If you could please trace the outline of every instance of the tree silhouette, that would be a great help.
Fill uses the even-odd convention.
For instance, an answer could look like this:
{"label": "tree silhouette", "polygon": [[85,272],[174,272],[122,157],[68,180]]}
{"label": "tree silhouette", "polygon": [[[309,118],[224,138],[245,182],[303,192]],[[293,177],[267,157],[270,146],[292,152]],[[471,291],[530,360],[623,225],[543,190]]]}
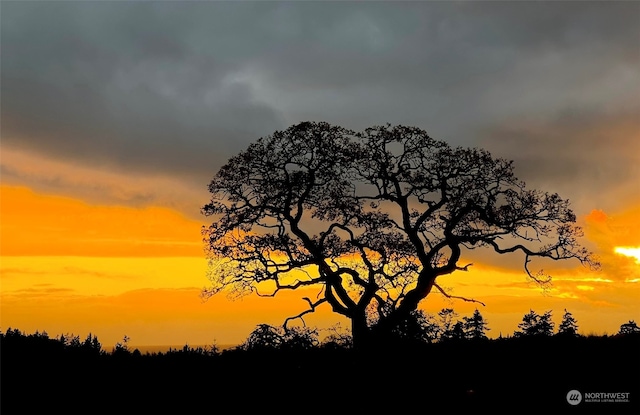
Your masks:
{"label": "tree silhouette", "polygon": [[577,332],[578,328],[577,321],[570,312],[569,313],[565,308],[564,312],[563,317],[558,329],[558,335],[573,336],[577,336],[578,334]]}
{"label": "tree silhouette", "polygon": [[541,315],[538,314],[531,309],[530,312],[524,315],[522,322],[518,325],[519,331],[514,331],[514,336],[518,337],[533,336],[550,336],[553,334],[554,324],[551,319],[552,315],[551,311],[547,311]]}
{"label": "tree silhouette", "polygon": [[439,340],[450,338],[452,333],[452,329],[454,325],[454,319],[459,315],[451,308],[445,308],[438,312],[439,324]]}
{"label": "tree silhouette", "polygon": [[317,330],[306,327],[290,327],[285,330],[283,348],[286,350],[308,350],[318,346],[319,344],[318,334]]}
{"label": "tree silhouette", "polygon": [[246,350],[267,349],[279,349],[284,341],[283,337],[278,328],[265,324],[259,324],[250,334],[246,341],[241,347]]}
{"label": "tree silhouette", "polygon": [[487,339],[485,332],[489,330],[488,324],[481,314],[477,308],[471,317],[463,317],[464,323],[464,328],[465,334],[468,339],[482,340]]}
{"label": "tree silhouette", "polygon": [[634,320],[629,320],[628,322],[621,325],[618,334],[620,335],[624,335],[635,334],[640,333],[640,327],[636,324]]}
{"label": "tree silhouette", "polygon": [[466,333],[465,331],[463,322],[459,321],[457,321],[452,327],[448,336],[448,339],[458,341],[466,339]]}
{"label": "tree silhouette", "polygon": [[518,324],[519,331],[516,330],[513,335],[517,337],[530,336],[535,335],[537,331],[537,322],[539,318],[538,314],[531,310],[530,312],[524,315],[521,323]]}
{"label": "tree silhouette", "polygon": [[396,326],[393,332],[394,336],[393,337],[400,340],[421,343],[433,343],[438,337],[440,330],[439,326],[432,316],[429,315],[422,310],[414,310],[406,319]]}
{"label": "tree silhouette", "polygon": [[537,324],[537,335],[548,336],[553,335],[555,325],[551,319],[552,317],[552,312],[547,310],[544,314],[540,315]]}
{"label": "tree silhouette", "polygon": [[[354,344],[365,344],[370,336],[389,333],[410,315],[434,288],[445,296],[454,297],[439,286],[438,277],[467,269],[471,264],[459,265],[464,250],[484,249],[497,254],[518,253],[522,255],[524,272],[540,285],[550,283],[550,276],[530,270],[532,258],[544,258],[554,260],[576,259],[585,265],[598,267],[592,255],[577,242],[582,235],[568,201],[557,195],[529,189],[514,176],[512,162],[494,157],[483,149],[454,147],[434,139],[421,129],[403,126],[377,126],[358,133],[325,123],[303,122],[262,138],[228,161],[217,173],[209,185],[212,200],[202,208],[203,215],[214,217],[213,223],[202,230],[211,263],[210,273],[211,287],[203,291],[204,298],[225,290],[231,295],[240,296],[252,293],[263,296],[275,296],[281,291],[315,287],[322,292],[316,299],[304,298],[309,307],[291,318],[302,318],[326,302],[335,312],[350,319]],[[378,315],[374,320],[367,315],[372,311]]]}
{"label": "tree silhouette", "polygon": [[112,355],[121,356],[125,356],[130,355],[131,351],[128,344],[130,340],[130,339],[127,335],[123,335],[123,339],[121,342],[117,342],[112,350]]}

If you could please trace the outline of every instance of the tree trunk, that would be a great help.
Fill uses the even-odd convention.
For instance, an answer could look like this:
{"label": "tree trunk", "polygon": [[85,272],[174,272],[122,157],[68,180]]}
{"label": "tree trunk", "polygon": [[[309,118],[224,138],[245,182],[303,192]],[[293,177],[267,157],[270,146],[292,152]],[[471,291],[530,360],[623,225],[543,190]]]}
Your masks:
{"label": "tree trunk", "polygon": [[383,319],[371,330],[372,333],[371,337],[375,337],[381,339],[388,339],[391,337],[393,330],[410,317],[411,313],[417,310],[420,301],[427,297],[431,290],[436,277],[428,278],[424,278],[418,283],[417,287],[409,291],[398,307]]}
{"label": "tree trunk", "polygon": [[353,345],[354,349],[363,350],[369,348],[370,344],[370,330],[367,324],[365,315],[363,314],[361,315],[355,316],[351,319],[352,327],[352,331]]}

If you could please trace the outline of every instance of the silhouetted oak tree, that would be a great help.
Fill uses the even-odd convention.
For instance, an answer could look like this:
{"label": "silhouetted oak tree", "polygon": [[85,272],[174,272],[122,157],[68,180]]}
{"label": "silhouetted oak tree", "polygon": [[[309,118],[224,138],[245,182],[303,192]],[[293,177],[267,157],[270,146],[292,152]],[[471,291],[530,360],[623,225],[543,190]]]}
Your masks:
{"label": "silhouetted oak tree", "polygon": [[213,198],[203,208],[203,214],[213,217],[213,224],[203,231],[211,263],[212,286],[203,293],[207,297],[227,288],[235,295],[255,294],[274,297],[280,291],[314,286],[320,291],[317,297],[304,297],[309,307],[293,318],[300,318],[327,302],[335,312],[351,319],[354,344],[361,344],[373,333],[389,333],[410,315],[434,288],[449,296],[438,284],[437,277],[468,269],[458,263],[463,251],[484,248],[498,254],[521,253],[527,276],[542,284],[549,282],[550,277],[529,270],[531,258],[539,257],[555,260],[576,259],[586,265],[597,266],[591,254],[577,242],[582,235],[568,201],[557,195],[529,189],[514,176],[512,162],[494,157],[485,150],[474,148],[454,148],[430,137],[421,129],[403,126],[377,126],[358,133],[325,123],[304,122],[260,139],[232,158],[219,170],[208,186]]}

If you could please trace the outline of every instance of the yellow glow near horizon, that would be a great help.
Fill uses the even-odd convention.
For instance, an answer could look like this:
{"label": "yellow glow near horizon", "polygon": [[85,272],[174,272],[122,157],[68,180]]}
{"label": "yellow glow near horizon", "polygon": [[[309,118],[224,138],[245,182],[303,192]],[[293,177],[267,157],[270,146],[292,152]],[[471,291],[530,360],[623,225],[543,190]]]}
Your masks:
{"label": "yellow glow near horizon", "polygon": [[[318,287],[282,291],[275,299],[250,296],[232,302],[222,293],[204,302],[199,295],[202,288],[209,286],[207,263],[200,234],[202,222],[190,219],[178,210],[149,206],[143,208],[90,203],[82,199],[39,193],[27,187],[0,185],[0,226],[0,330],[12,327],[27,331],[46,330],[51,334],[74,333],[83,337],[90,332],[99,336],[102,343],[110,346],[127,334],[135,345],[185,344],[209,344],[215,339],[221,344],[235,344],[243,340],[258,323],[281,325],[285,318],[306,310],[308,306],[302,297],[317,298]],[[476,299],[488,305],[480,308],[491,327],[490,337],[513,332],[526,311],[555,310],[554,318],[559,319],[564,308],[568,309],[579,319],[582,332],[613,333],[625,321],[638,318],[637,298],[640,294],[640,268],[630,261],[619,261],[618,254],[637,252],[638,207],[612,218],[604,213],[591,215],[588,225],[590,240],[600,246],[605,267],[597,274],[578,265],[549,270],[554,277],[553,287],[546,292],[526,278],[519,260],[490,265],[479,260],[467,271],[444,276],[439,280],[441,286],[452,294]],[[470,315],[479,304],[450,300],[434,291],[420,306],[433,315],[443,308],[454,307],[460,316]],[[337,322],[348,328],[348,321],[332,312],[326,303],[304,318],[311,327],[330,327]],[[616,244],[625,251],[614,252]],[[303,278],[293,272],[291,278]],[[474,261],[465,257],[463,263]]]}
{"label": "yellow glow near horizon", "polygon": [[640,265],[640,247],[615,247],[614,252],[618,254],[630,257],[635,258],[636,262],[636,263]]}

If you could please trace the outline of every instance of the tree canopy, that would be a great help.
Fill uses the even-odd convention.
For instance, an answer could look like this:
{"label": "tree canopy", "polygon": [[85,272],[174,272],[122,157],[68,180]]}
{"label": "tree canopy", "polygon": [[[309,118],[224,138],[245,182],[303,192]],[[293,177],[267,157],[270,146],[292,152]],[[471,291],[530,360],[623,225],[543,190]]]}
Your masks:
{"label": "tree canopy", "polygon": [[493,157],[486,149],[453,147],[445,142],[433,139],[423,130],[413,127],[383,125],[357,132],[322,122],[303,122],[261,138],[228,161],[217,173],[209,185],[212,200],[201,210],[214,221],[202,231],[212,265],[210,276],[212,285],[202,293],[207,297],[226,289],[238,296],[254,293],[263,296],[273,296],[282,291],[316,286],[320,292],[315,299],[304,298],[309,307],[293,318],[301,318],[325,302],[336,312],[350,319],[355,344],[374,332],[390,332],[410,315],[433,289],[450,296],[438,283],[438,277],[467,269],[471,264],[459,264],[463,251],[485,248],[497,254],[518,253],[522,255],[524,273],[540,284],[549,283],[550,277],[540,271],[531,271],[531,260],[536,257],[557,260],[575,259],[588,266],[598,267],[591,253],[578,242],[582,235],[568,201],[555,194],[529,189],[514,176],[513,162]]}
{"label": "tree canopy", "polygon": [[514,334],[516,337],[533,336],[552,336],[555,325],[552,320],[552,312],[549,310],[540,315],[531,309],[530,312],[524,315],[521,323],[518,325],[519,331],[515,331]]}

